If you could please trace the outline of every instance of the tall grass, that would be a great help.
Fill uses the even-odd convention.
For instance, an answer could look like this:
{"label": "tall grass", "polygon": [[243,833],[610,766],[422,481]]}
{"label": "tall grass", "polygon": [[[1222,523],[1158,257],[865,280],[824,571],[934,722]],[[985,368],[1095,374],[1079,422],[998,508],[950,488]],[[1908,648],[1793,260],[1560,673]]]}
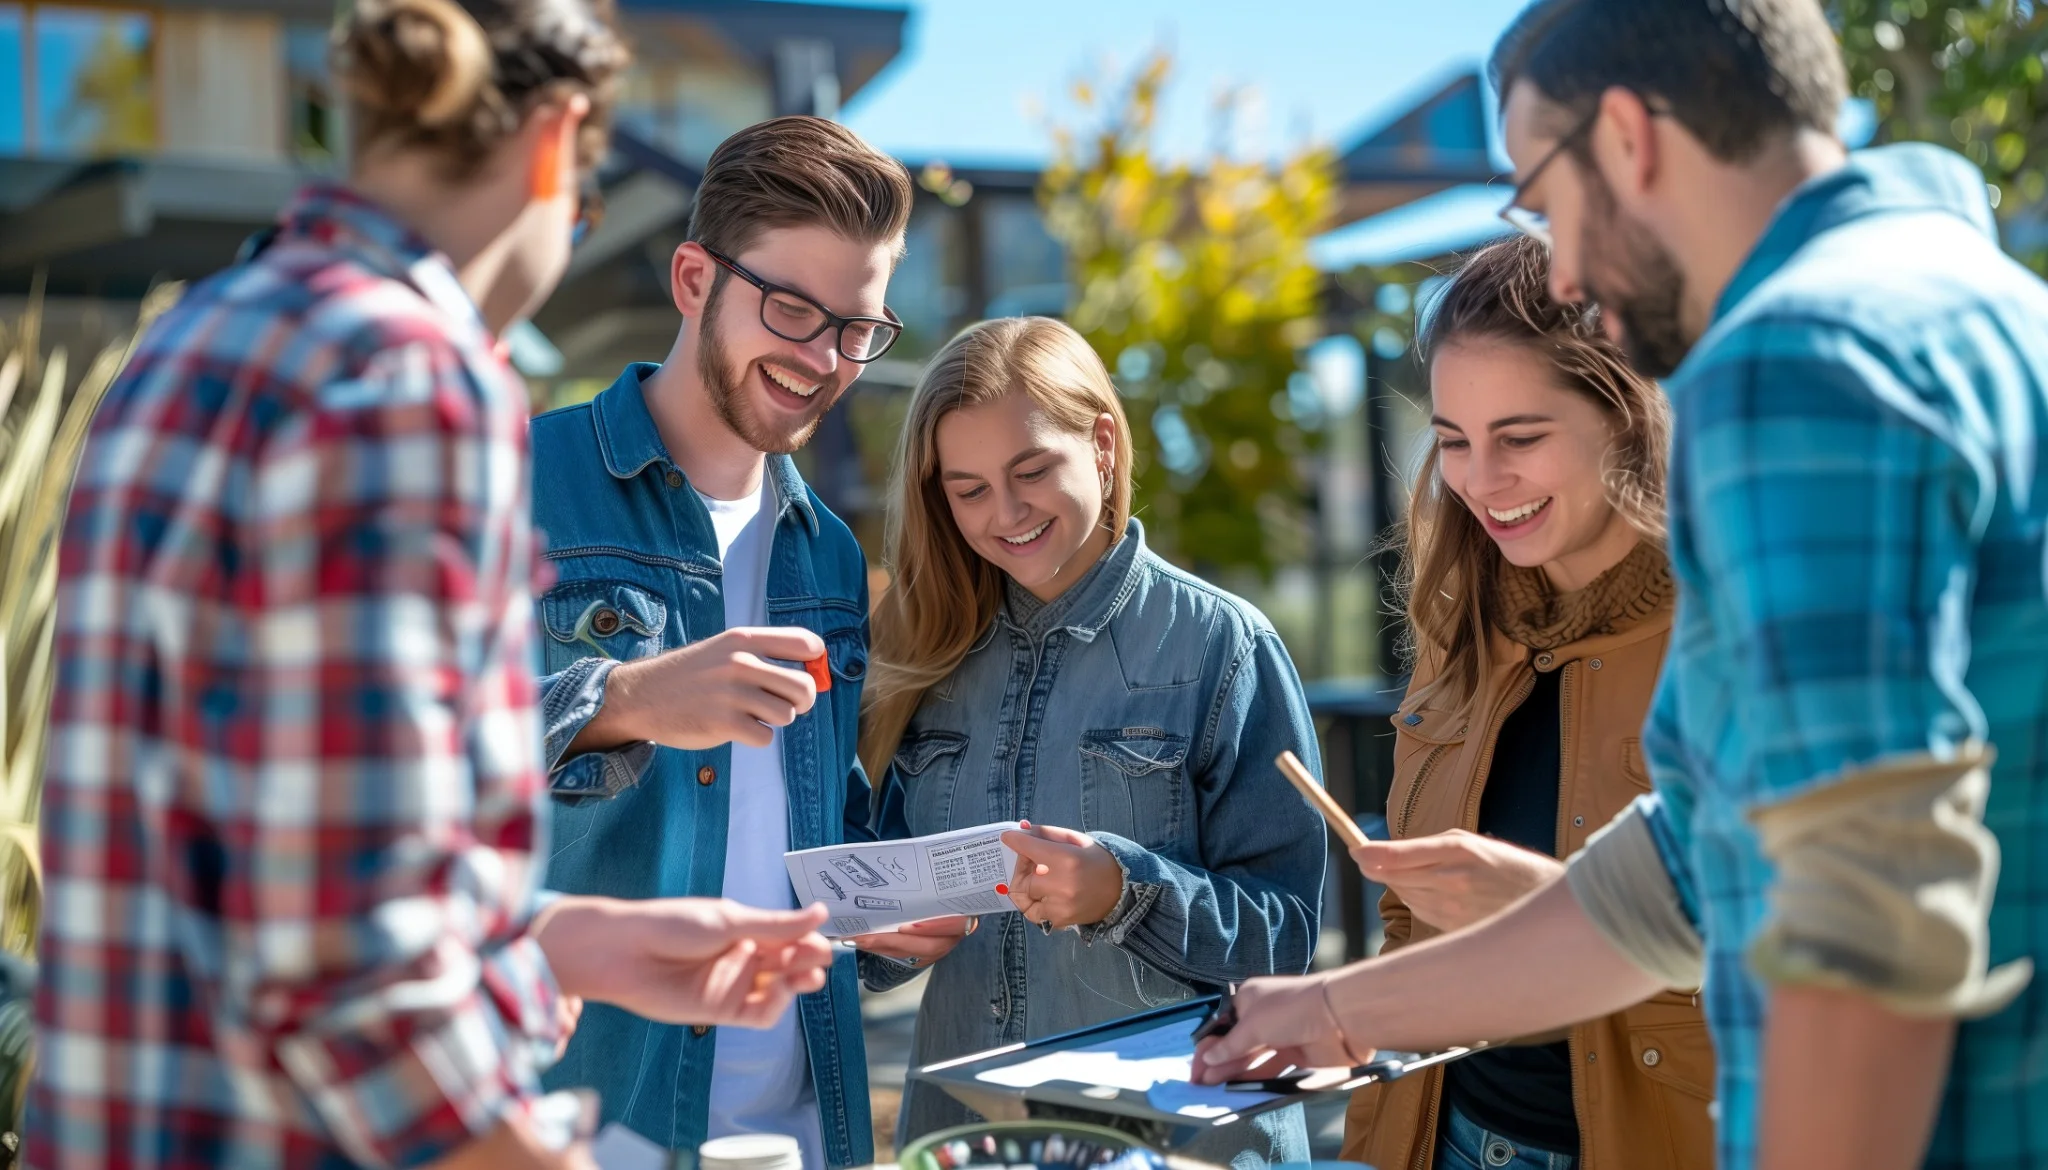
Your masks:
{"label": "tall grass", "polygon": [[69,490],[92,415],[132,351],[133,340],[180,295],[181,285],[164,285],[145,297],[134,333],[99,350],[74,380],[68,354],[62,346],[45,355],[42,350],[42,298],[38,289],[17,322],[0,322],[0,473],[0,948],[33,959],[40,916],[41,880],[36,824],[40,803],[50,697],[53,683],[57,546]]}

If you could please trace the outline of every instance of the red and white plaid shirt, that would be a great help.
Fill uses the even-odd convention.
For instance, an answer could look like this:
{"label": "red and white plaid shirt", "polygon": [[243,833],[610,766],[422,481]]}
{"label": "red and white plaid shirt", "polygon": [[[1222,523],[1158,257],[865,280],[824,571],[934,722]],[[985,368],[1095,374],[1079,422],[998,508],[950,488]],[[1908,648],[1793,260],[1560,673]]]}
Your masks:
{"label": "red and white plaid shirt", "polygon": [[46,904],[37,1013],[41,1054],[29,1104],[30,1167],[238,1168],[415,1165],[443,1155],[532,1101],[559,1036],[556,987],[528,927],[544,860],[544,784],[531,655],[535,550],[528,507],[527,400],[445,258],[361,198],[329,186],[301,194],[268,251],[199,285],[149,331],[96,417],[74,489],[61,551],[56,693],[43,810]]}

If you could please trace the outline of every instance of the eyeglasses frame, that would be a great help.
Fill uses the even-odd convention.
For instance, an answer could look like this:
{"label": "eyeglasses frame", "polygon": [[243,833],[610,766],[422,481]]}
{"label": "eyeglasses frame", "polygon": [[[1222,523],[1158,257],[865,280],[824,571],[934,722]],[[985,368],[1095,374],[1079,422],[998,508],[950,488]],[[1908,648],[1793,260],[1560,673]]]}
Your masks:
{"label": "eyeglasses frame", "polygon": [[[804,293],[766,280],[715,249],[699,243],[706,254],[761,292],[760,324],[777,337],[800,344],[812,341],[829,329],[835,330],[834,348],[848,361],[864,365],[885,355],[903,335],[904,323],[884,305],[885,317],[855,315],[845,316],[835,313]],[[802,337],[791,336],[768,322],[766,306],[771,295],[776,293],[792,296],[820,312],[823,320],[817,329]],[[867,357],[855,357],[847,353],[843,344],[843,331],[846,326],[855,323],[884,326],[893,331],[887,344]]]}

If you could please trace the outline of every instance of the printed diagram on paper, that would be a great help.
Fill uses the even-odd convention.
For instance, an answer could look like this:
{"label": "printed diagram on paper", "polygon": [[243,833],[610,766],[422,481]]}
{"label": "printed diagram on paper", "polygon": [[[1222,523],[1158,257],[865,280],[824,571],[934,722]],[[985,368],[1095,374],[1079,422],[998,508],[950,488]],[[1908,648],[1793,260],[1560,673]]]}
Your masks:
{"label": "printed diagram on paper", "polygon": [[895,929],[904,923],[952,914],[985,915],[1015,910],[1006,885],[1016,865],[1017,855],[1002,844],[1001,834],[1021,828],[1018,822],[1003,822],[928,836],[875,843],[854,843],[786,853],[785,862],[800,903],[825,903],[833,915],[820,933],[836,938]]}

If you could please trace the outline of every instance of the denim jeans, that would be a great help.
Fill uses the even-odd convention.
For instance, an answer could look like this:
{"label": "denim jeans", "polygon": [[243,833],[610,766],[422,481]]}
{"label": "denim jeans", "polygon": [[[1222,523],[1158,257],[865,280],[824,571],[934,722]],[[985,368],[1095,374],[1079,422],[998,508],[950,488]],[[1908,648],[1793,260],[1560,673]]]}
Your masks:
{"label": "denim jeans", "polygon": [[1555,1153],[1524,1146],[1482,1128],[1446,1104],[1444,1114],[1445,1121],[1438,1139],[1435,1162],[1439,1170],[1575,1170],[1577,1159],[1574,1155]]}

